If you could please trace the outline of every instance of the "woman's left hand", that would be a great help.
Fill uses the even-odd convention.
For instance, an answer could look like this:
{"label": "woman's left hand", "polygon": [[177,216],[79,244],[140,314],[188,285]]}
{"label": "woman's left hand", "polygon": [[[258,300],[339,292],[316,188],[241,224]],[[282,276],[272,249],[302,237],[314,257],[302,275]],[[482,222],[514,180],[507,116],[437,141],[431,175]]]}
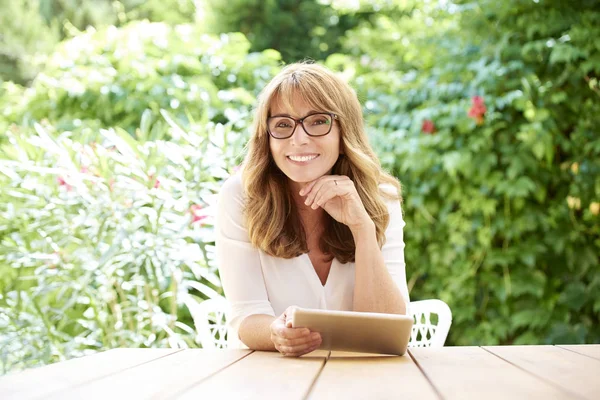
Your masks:
{"label": "woman's left hand", "polygon": [[354,183],[349,177],[340,175],[325,175],[305,185],[300,192],[300,195],[305,197],[305,204],[313,209],[322,208],[337,221],[346,225],[353,231],[367,225],[373,222],[367,213],[355,187]]}

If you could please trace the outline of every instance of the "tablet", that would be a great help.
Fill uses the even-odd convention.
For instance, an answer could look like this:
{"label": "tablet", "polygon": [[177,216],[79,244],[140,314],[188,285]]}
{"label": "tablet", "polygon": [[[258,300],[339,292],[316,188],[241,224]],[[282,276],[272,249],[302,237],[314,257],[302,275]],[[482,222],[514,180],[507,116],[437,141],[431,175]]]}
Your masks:
{"label": "tablet", "polygon": [[304,327],[321,334],[322,342],[318,349],[400,355],[404,355],[409,341],[413,322],[412,316],[392,314],[311,309],[297,307],[292,310],[291,320],[293,328]]}

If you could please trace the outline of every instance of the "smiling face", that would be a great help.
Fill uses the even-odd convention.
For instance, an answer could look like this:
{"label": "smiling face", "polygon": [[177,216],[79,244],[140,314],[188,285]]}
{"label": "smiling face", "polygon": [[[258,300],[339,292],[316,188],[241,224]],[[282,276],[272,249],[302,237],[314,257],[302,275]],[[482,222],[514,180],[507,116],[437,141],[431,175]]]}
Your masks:
{"label": "smiling face", "polygon": [[[292,136],[285,139],[276,139],[269,135],[269,143],[271,154],[277,166],[288,178],[293,188],[299,190],[304,184],[330,173],[340,154],[340,137],[339,126],[336,120],[333,120],[331,130],[327,135],[316,137],[309,136],[298,122]],[[283,103],[275,98],[270,109],[270,116],[276,116],[284,115],[299,119],[316,112],[329,112],[329,110],[317,110],[309,105],[299,95],[294,95],[291,102],[291,109],[286,108]],[[322,121],[315,121],[315,123],[322,123]]]}

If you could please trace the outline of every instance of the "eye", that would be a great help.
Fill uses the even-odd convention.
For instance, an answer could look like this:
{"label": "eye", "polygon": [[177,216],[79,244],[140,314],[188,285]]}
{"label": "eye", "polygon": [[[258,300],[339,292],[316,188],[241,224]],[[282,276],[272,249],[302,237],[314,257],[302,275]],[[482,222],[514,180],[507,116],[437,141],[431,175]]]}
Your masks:
{"label": "eye", "polygon": [[322,117],[315,119],[312,123],[312,125],[318,125],[329,124],[329,120],[326,118]]}
{"label": "eye", "polygon": [[280,121],[282,122],[277,123],[276,127],[279,128],[286,128],[291,127],[291,124],[289,122],[285,121]]}

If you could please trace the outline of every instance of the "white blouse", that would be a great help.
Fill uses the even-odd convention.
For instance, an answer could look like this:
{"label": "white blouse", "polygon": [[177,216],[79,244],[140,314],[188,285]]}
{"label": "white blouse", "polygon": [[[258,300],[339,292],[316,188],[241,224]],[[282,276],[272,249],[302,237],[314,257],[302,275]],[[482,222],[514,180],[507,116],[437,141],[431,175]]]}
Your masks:
{"label": "white blouse", "polygon": [[[224,292],[230,306],[230,312],[228,316],[228,347],[233,348],[246,348],[238,338],[238,329],[243,319],[254,314],[280,315],[290,306],[294,305],[305,308],[352,311],[353,307],[353,295],[355,279],[355,263],[342,264],[334,257],[325,286],[322,284],[307,254],[290,259],[285,259],[271,256],[253,246],[250,242],[243,216],[244,198],[241,172],[229,178],[223,185],[219,195],[216,219],[216,259]],[[383,258],[390,274],[399,288],[408,308],[409,300],[405,269],[403,231],[404,223],[399,201],[387,201],[390,215],[390,222],[386,232],[386,241],[382,249]]]}

